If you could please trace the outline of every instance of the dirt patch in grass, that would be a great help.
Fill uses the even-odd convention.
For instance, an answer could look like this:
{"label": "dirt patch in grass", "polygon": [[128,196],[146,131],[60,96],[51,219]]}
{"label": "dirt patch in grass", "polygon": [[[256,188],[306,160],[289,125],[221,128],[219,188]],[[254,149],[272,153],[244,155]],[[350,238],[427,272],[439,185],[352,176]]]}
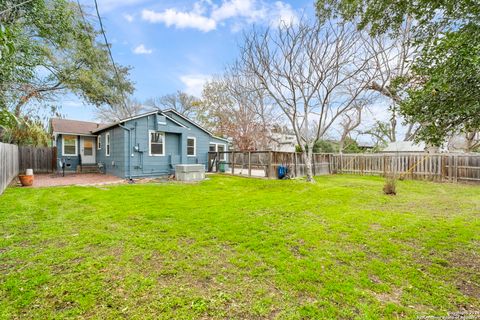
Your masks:
{"label": "dirt patch in grass", "polygon": [[480,256],[478,252],[472,251],[457,251],[453,254],[452,254],[449,260],[450,265],[458,271],[458,275],[456,283],[457,288],[465,295],[472,298],[476,298],[480,297]]}
{"label": "dirt patch in grass", "polygon": [[401,299],[403,291],[401,288],[394,287],[394,288],[389,291],[391,292],[382,292],[380,293],[371,291],[372,295],[378,300],[382,303],[387,304],[385,303],[401,304]]}

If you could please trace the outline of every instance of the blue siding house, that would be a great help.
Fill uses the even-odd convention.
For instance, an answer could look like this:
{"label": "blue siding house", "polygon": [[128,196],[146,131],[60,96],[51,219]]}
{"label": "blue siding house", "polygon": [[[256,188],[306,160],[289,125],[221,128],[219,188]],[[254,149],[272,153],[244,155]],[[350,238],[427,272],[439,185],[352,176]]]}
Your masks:
{"label": "blue siding house", "polygon": [[104,167],[106,172],[124,178],[132,178],[151,177],[174,174],[176,164],[202,164],[208,167],[208,151],[228,151],[228,140],[217,137],[207,130],[173,109],[168,110],[157,110],[129,118],[110,124],[104,124],[63,119],[51,119],[51,129],[54,143],[57,147],[58,162],[65,162],[66,170],[79,171],[86,167],[97,166],[100,162]]}

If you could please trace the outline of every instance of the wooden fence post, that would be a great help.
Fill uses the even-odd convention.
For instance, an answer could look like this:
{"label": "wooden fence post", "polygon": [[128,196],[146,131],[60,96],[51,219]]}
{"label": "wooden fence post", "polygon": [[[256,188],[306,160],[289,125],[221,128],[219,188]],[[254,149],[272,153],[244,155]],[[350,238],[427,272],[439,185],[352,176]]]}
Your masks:
{"label": "wooden fence post", "polygon": [[266,173],[267,178],[271,178],[271,174],[272,160],[272,151],[269,151],[268,153],[269,157],[268,155],[268,161]]}
{"label": "wooden fence post", "polygon": [[235,166],[235,151],[232,151],[232,175],[234,174]]}
{"label": "wooden fence post", "polygon": [[251,153],[249,150],[248,155],[248,174],[250,178],[251,175]]}
{"label": "wooden fence post", "polygon": [[316,165],[315,156],[316,158],[315,154],[312,154],[312,163],[313,169],[312,167],[313,171],[313,175],[316,176]]}
{"label": "wooden fence post", "polygon": [[294,176],[297,177],[297,152],[294,152]]}
{"label": "wooden fence post", "polygon": [[456,155],[454,155],[454,182],[458,182],[458,156]]}
{"label": "wooden fence post", "polygon": [[339,173],[343,173],[343,153],[340,153],[340,164],[338,165],[338,169]]}

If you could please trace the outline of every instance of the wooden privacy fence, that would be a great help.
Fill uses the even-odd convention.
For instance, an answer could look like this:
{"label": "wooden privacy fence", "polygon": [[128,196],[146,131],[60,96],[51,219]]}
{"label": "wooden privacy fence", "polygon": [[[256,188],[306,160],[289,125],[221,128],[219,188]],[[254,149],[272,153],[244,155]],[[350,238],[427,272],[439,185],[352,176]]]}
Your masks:
{"label": "wooden privacy fence", "polygon": [[[402,178],[457,182],[462,181],[480,182],[480,154],[431,154],[427,153],[405,154],[398,153],[392,154],[313,154],[313,175],[320,175],[340,173],[367,175],[380,175],[384,176],[393,174]],[[306,167],[301,153],[291,152],[267,151],[229,151],[227,152],[209,152],[208,171],[217,172],[222,170],[222,165],[225,172],[238,175],[275,178],[278,167],[282,165],[289,167],[290,176],[300,177],[306,175]]]}
{"label": "wooden privacy fence", "polygon": [[417,154],[399,153],[393,154],[349,154],[335,155],[334,160],[333,167],[336,172],[341,173],[373,175],[384,175],[393,174],[400,177],[414,179],[424,179],[438,181],[448,181],[452,182],[467,181],[480,182],[480,155],[476,154],[437,154],[421,153]]}
{"label": "wooden privacy fence", "polygon": [[57,168],[57,152],[56,147],[41,147],[19,146],[19,169],[21,173],[27,169],[33,169],[34,173],[46,173],[55,172]]}
{"label": "wooden privacy fence", "polygon": [[1,143],[0,141],[0,193],[1,195],[8,185],[9,185],[13,178],[17,176],[19,172],[19,151],[16,145]]}

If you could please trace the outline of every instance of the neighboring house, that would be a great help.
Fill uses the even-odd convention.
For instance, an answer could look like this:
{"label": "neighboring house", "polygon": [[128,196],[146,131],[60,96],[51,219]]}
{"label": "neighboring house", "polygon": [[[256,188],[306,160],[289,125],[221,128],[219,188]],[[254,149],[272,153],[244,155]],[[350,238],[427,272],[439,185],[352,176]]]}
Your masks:
{"label": "neighboring house", "polygon": [[389,142],[387,146],[381,151],[384,153],[421,153],[426,152],[426,148],[425,143],[421,142],[417,144],[412,141],[398,141],[394,142]]}
{"label": "neighboring house", "polygon": [[448,142],[444,144],[443,148],[448,152],[461,153],[472,152],[472,149],[475,149],[475,146],[480,147],[480,132],[477,133],[469,134],[468,139],[466,134],[458,134],[451,137]]}
{"label": "neighboring house", "polygon": [[273,133],[271,134],[272,146],[272,151],[274,151],[295,152],[297,143],[296,137],[294,134],[280,133]]}
{"label": "neighboring house", "polygon": [[[106,172],[124,178],[135,178],[167,175],[174,173],[176,164],[201,164],[208,165],[208,151],[216,151],[220,152],[228,150],[228,140],[217,137],[207,130],[174,110],[170,109],[161,111],[157,110],[125,119],[112,124],[103,124],[63,119],[51,119],[51,129],[54,143],[57,147],[58,161],[65,161],[67,170],[78,171],[83,167],[102,163],[105,167]],[[220,160],[227,160],[225,153]]]}

